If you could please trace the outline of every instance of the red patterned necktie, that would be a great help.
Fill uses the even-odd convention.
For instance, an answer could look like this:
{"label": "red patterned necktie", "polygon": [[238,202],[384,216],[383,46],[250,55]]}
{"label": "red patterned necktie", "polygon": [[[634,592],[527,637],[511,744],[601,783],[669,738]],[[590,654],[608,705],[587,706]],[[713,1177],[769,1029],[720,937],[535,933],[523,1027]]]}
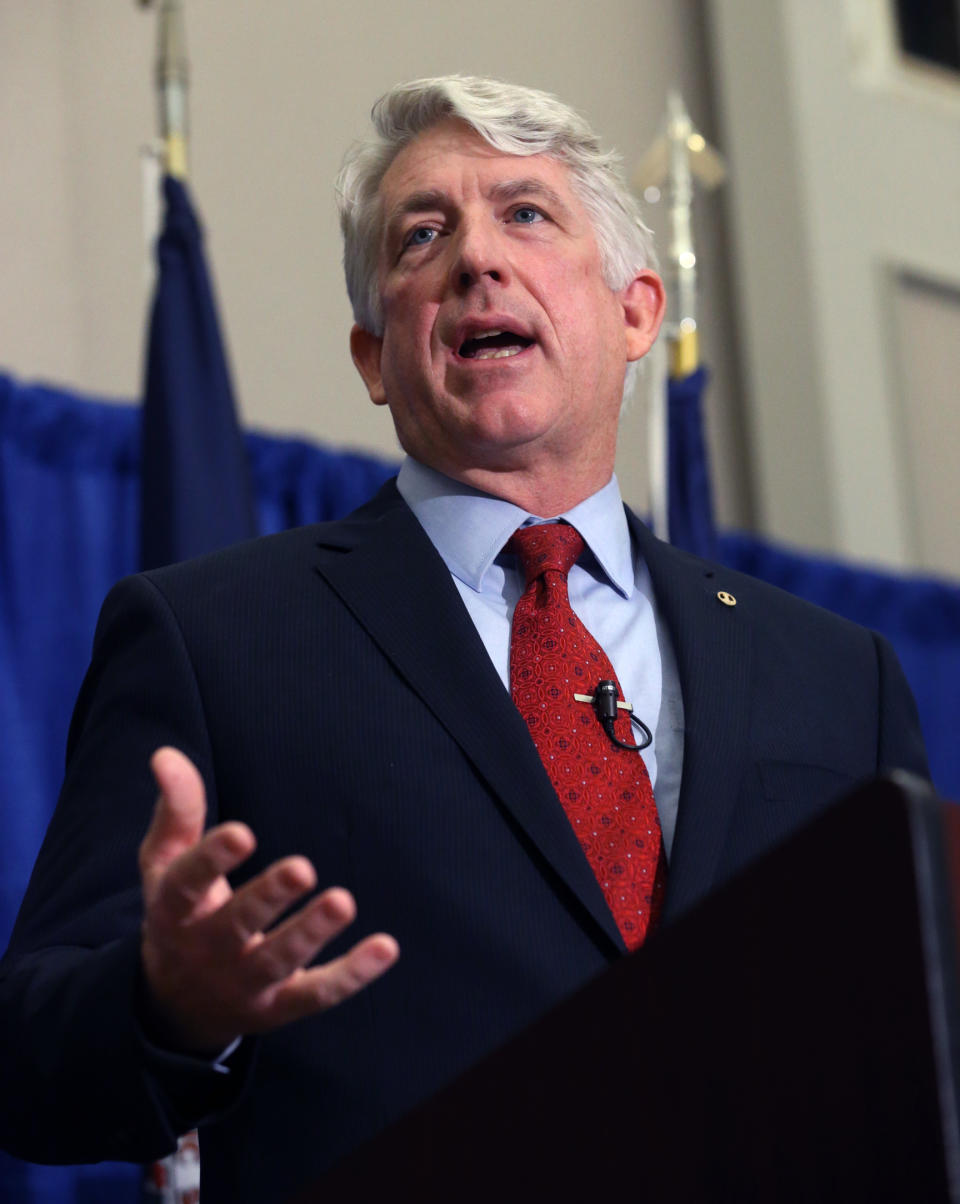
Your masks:
{"label": "red patterned necktie", "polygon": [[[574,693],[593,696],[600,680],[618,681],[608,657],[570,608],[566,576],[584,548],[583,539],[570,524],[552,523],[519,528],[505,546],[519,557],[526,574],[526,589],[515,609],[511,634],[510,675],[512,698],[525,721],[547,771],[582,846],[628,949],[638,948],[659,913],[666,881],[659,821],[649,776],[640,753],[619,747],[607,736],[591,704],[574,700]],[[628,712],[621,710],[613,728],[620,740],[634,744]]]}

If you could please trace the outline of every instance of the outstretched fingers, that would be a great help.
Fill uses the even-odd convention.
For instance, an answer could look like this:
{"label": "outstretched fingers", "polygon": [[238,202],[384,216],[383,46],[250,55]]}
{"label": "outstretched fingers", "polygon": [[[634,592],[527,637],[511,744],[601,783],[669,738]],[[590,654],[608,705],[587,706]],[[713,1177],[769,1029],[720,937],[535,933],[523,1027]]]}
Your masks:
{"label": "outstretched fingers", "polygon": [[244,958],[244,975],[252,990],[263,991],[275,986],[306,965],[332,940],[343,932],[355,919],[356,907],[352,895],[344,889],[334,887],[325,891],[268,933],[254,935],[248,942]]}
{"label": "outstretched fingers", "polygon": [[203,836],[206,800],[202,777],[191,761],[177,749],[165,747],[155,751],[150,763],[159,791],[151,822],[139,849],[140,870],[148,905],[161,888],[173,917],[188,914],[198,898],[220,877],[248,857],[255,847],[254,834],[243,824],[226,824]]}
{"label": "outstretched fingers", "polygon": [[143,967],[154,1010],[178,1049],[218,1050],[239,1034],[261,1032],[329,1008],[355,994],[394,964],[400,954],[396,941],[385,933],[369,937],[324,966],[309,966],[318,953],[353,921],[357,910],[351,893],[336,887],[303,902],[317,886],[316,872],[308,859],[295,855],[277,861],[234,891],[226,877],[253,853],[257,841],[245,823],[226,822],[204,833],[206,802],[202,776],[181,752],[165,747],[150,760],[160,794],[139,854],[145,905],[142,944]]}
{"label": "outstretched fingers", "polygon": [[202,776],[190,760],[177,749],[166,747],[157,750],[149,762],[160,791],[151,820],[138,852],[149,929],[157,934],[213,912],[231,897],[232,892],[225,875],[251,855],[257,842],[244,823],[226,823],[204,834],[206,799]]}
{"label": "outstretched fingers", "polygon": [[243,823],[229,822],[208,831],[198,843],[181,854],[156,881],[150,904],[154,919],[173,924],[179,924],[204,917],[227,903],[233,893],[225,876],[247,859],[255,848],[255,840],[251,831]]}
{"label": "outstretched fingers", "polygon": [[[316,873],[310,861],[301,856],[289,856],[273,864],[239,889],[218,918],[223,928],[223,938],[242,947],[247,945],[251,938],[257,939],[291,906],[317,885]],[[303,915],[303,910],[293,920]]]}
{"label": "outstretched fingers", "polygon": [[278,991],[272,1011],[275,1022],[286,1023],[329,1009],[343,1002],[363,989],[395,964],[400,954],[399,946],[393,937],[383,932],[365,938],[342,956],[323,965],[294,972]]}

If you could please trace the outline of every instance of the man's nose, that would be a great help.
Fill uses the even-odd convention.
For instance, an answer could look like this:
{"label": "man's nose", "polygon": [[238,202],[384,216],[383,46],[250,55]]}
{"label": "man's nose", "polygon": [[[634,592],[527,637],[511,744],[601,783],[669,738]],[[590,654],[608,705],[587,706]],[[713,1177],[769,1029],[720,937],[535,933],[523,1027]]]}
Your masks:
{"label": "man's nose", "polygon": [[506,284],[509,271],[506,257],[495,227],[485,223],[472,223],[463,226],[458,233],[457,252],[452,274],[454,282],[459,289],[466,290],[485,280]]}

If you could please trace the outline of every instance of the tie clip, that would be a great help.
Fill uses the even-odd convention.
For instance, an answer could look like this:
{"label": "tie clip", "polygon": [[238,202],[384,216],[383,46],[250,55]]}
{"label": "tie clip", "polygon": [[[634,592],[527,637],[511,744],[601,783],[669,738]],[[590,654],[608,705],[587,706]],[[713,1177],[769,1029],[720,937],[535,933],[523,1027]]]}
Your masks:
{"label": "tie clip", "polygon": [[[618,699],[619,691],[614,680],[600,680],[593,696],[574,693],[575,701],[591,704],[603,729],[612,743],[629,751],[640,751],[652,744],[652,734],[647,726],[634,715],[632,705]],[[614,725],[619,708],[626,711],[632,722],[640,730],[642,738],[638,745],[629,744],[619,739],[614,730]]]}
{"label": "tie clip", "polygon": [[[595,696],[576,693],[574,695],[575,701],[591,704],[595,703]],[[625,710],[632,714],[633,710],[632,704],[623,701],[616,701],[617,708]]]}

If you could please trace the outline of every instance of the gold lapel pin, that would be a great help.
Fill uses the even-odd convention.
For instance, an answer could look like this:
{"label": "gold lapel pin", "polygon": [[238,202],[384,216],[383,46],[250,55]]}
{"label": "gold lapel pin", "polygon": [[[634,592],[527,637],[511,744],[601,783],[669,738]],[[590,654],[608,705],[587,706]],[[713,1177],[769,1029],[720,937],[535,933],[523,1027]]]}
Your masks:
{"label": "gold lapel pin", "polygon": [[733,595],[726,591],[719,591],[716,596],[720,602],[727,606],[732,607],[736,605],[737,601]]}

